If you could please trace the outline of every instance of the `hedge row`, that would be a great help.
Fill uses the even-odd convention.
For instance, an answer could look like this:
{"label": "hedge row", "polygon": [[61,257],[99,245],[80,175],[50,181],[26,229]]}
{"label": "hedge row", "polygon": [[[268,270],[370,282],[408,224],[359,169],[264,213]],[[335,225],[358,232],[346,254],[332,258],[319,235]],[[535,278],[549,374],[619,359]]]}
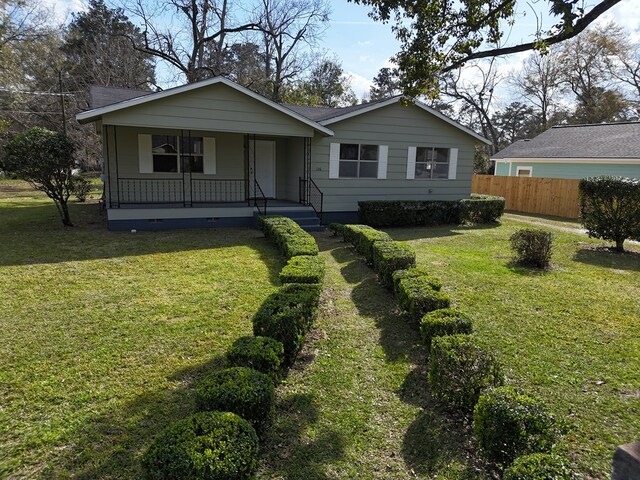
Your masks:
{"label": "hedge row", "polygon": [[[466,314],[450,307],[450,297],[442,291],[442,282],[423,270],[415,268],[415,254],[405,245],[391,240],[387,235],[365,225],[350,225],[332,224],[329,228],[354,246],[369,262],[378,273],[383,284],[392,288],[400,305],[420,327],[420,332],[429,352],[428,367],[428,382],[431,394],[449,408],[473,414],[473,431],[481,450],[489,460],[506,468],[504,479],[535,480],[555,478],[562,480],[572,478],[565,459],[549,453],[556,440],[557,428],[553,418],[538,398],[509,387],[502,387],[504,380],[501,367],[492,352],[479,345],[472,333],[473,327],[471,320]],[[494,215],[486,205],[478,208],[474,201],[461,202],[467,210],[470,219],[488,218]],[[499,205],[488,203],[501,212]],[[441,204],[443,211],[451,205]]]}
{"label": "hedge row", "polygon": [[389,288],[393,288],[393,273],[398,270],[411,268],[415,266],[415,252],[405,243],[394,241],[387,233],[379,231],[367,225],[347,225],[333,224],[329,227],[337,234],[342,235],[344,240],[354,246],[357,252],[364,256],[366,260],[378,274],[382,284]]}
{"label": "hedge row", "polygon": [[285,361],[289,364],[293,362],[309,331],[317,314],[321,286],[317,284],[287,284],[269,297],[261,306],[253,318],[253,335],[271,337],[283,344]]}
{"label": "hedge row", "polygon": [[143,467],[148,478],[162,480],[179,478],[241,480],[254,478],[258,463],[258,433],[263,431],[274,413],[275,397],[275,382],[280,380],[284,365],[292,363],[316,317],[324,272],[324,266],[314,239],[290,219],[282,217],[262,217],[260,225],[266,236],[274,241],[289,260],[279,275],[284,286],[265,300],[253,318],[254,337],[240,337],[227,351],[227,358],[233,367],[218,371],[204,378],[196,387],[196,402],[201,412],[168,426],[152,444],[143,457]]}
{"label": "hedge row", "polygon": [[471,198],[453,201],[430,200],[416,201],[401,201],[387,200],[358,202],[359,208],[359,218],[361,223],[375,227],[412,226],[425,226],[445,224],[478,223],[489,223],[497,221],[504,214],[505,200],[501,197],[472,194]]}
{"label": "hedge row", "polygon": [[304,255],[318,255],[319,252],[317,244],[311,235],[303,230],[295,221],[287,217],[275,216],[263,216],[258,219],[260,229],[262,230],[266,237],[272,240],[280,250],[283,255],[288,259],[292,257]]}
{"label": "hedge row", "polygon": [[323,259],[317,256],[300,255],[302,256],[295,256],[289,259],[286,265],[281,271],[279,275],[280,280],[283,284],[288,283],[320,284],[324,280],[325,266]]}

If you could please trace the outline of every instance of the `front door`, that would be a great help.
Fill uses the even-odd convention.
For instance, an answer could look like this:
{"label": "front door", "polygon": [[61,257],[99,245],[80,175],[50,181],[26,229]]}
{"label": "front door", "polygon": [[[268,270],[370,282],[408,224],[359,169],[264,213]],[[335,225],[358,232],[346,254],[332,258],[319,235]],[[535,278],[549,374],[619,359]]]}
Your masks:
{"label": "front door", "polygon": [[276,142],[271,140],[254,140],[254,148],[255,158],[250,158],[250,164],[255,160],[254,169],[254,177],[260,186],[265,197],[272,198],[276,198]]}

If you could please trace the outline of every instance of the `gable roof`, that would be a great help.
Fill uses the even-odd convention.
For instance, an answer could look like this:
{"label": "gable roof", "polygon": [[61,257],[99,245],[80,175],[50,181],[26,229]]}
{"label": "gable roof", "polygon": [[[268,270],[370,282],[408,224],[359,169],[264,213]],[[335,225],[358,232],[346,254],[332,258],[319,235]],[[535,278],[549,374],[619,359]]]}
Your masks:
{"label": "gable roof", "polygon": [[289,109],[266,98],[234,82],[223,77],[215,77],[210,79],[185,85],[146,95],[137,96],[133,98],[89,110],[76,115],[76,119],[81,123],[86,123],[100,119],[102,115],[146,103],[163,98],[208,86],[218,84],[223,84],[240,92],[285,114],[319,131],[328,135],[333,136],[333,131]]}
{"label": "gable roof", "polygon": [[553,127],[530,140],[519,140],[492,156],[492,159],[521,158],[546,158],[550,159],[573,158],[580,158],[585,159],[592,158],[611,159],[640,158],[640,122],[623,122],[617,123],[575,125],[562,125]]}
{"label": "gable roof", "polygon": [[300,121],[332,137],[335,133],[326,126],[328,125],[393,104],[398,103],[404,99],[436,117],[486,144],[490,144],[490,141],[434,109],[414,99],[407,98],[402,95],[352,106],[335,108],[329,107],[318,107],[282,104],[278,104],[224,77],[214,77],[214,78],[181,86],[158,92],[152,92],[110,87],[92,86],[90,92],[90,100],[92,109],[75,115],[79,123],[86,123],[100,119],[102,115],[162,98],[219,83],[226,85]]}

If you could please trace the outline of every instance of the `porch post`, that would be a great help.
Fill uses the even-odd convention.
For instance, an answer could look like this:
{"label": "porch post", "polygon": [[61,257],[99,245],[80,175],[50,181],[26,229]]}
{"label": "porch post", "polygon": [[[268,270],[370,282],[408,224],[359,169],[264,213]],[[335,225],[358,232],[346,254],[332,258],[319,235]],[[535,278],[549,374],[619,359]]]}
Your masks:
{"label": "porch post", "polygon": [[117,199],[116,204],[116,208],[120,208],[120,200],[119,177],[119,166],[118,151],[117,130],[117,126],[113,125],[114,141],[114,151],[115,157],[116,179],[116,197]]}
{"label": "porch post", "polygon": [[305,204],[310,204],[310,190],[311,166],[311,137],[304,137],[304,161],[305,183]]}

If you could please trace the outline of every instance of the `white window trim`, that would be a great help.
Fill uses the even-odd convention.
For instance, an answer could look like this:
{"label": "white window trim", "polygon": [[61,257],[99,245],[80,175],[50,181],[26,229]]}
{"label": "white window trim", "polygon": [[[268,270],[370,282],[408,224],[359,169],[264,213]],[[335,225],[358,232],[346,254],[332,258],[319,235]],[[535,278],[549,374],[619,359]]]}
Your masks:
{"label": "white window trim", "polygon": [[[516,169],[516,176],[521,177],[532,177],[532,166],[517,166]],[[520,175],[521,170],[523,172],[528,172],[528,175]]]}
{"label": "white window trim", "polygon": [[[138,134],[138,142],[144,142],[143,151],[144,161],[139,161],[141,166],[140,173],[167,174],[171,174],[182,173],[182,164],[181,157],[186,155],[193,156],[201,156],[203,161],[203,172],[185,172],[192,173],[210,175],[215,175],[217,170],[217,166],[215,148],[215,137],[211,137],[195,135],[190,138],[202,138],[203,142],[203,151],[202,155],[197,155],[183,154],[181,151],[181,135],[166,135],[153,133],[151,134]],[[161,172],[153,170],[153,151],[152,144],[154,135],[161,135],[169,137],[176,137],[177,142],[177,172]],[[207,152],[209,146],[213,146],[213,152]],[[174,156],[174,154],[155,154],[157,155]],[[142,171],[142,165],[145,165],[145,171]],[[209,162],[209,168],[207,168],[207,162]],[[140,150],[139,146],[139,155],[141,155]]]}
{"label": "white window trim", "polygon": [[[365,143],[349,142],[348,141],[337,143],[338,147],[337,164],[338,170],[336,178],[348,180],[367,180],[386,179],[386,163],[384,163],[384,178],[380,178],[381,168],[381,158],[384,149],[389,147],[385,145],[370,143]],[[359,172],[359,166],[360,162],[369,163],[376,163],[377,167],[376,172],[376,177],[362,177],[358,176],[354,177],[344,177],[339,175],[339,167],[341,161],[350,162],[358,162],[358,174]],[[378,147],[378,157],[375,161],[371,160],[353,159],[344,159],[340,158],[340,147],[342,144],[349,145],[358,145],[358,157],[360,157],[361,145],[373,145]],[[388,153],[388,150],[384,151]]]}
{"label": "white window trim", "polygon": [[[456,171],[458,167],[458,149],[450,147],[440,147],[433,145],[419,145],[417,146],[410,146],[407,150],[407,180],[419,180],[427,182],[430,182],[446,180],[456,180]],[[428,162],[418,162],[418,149],[427,148],[431,149],[442,148],[448,150],[447,162],[446,165],[448,166],[446,178],[433,178],[416,177],[416,166],[420,163],[430,163]],[[436,162],[430,161],[444,166],[445,162]]]}

